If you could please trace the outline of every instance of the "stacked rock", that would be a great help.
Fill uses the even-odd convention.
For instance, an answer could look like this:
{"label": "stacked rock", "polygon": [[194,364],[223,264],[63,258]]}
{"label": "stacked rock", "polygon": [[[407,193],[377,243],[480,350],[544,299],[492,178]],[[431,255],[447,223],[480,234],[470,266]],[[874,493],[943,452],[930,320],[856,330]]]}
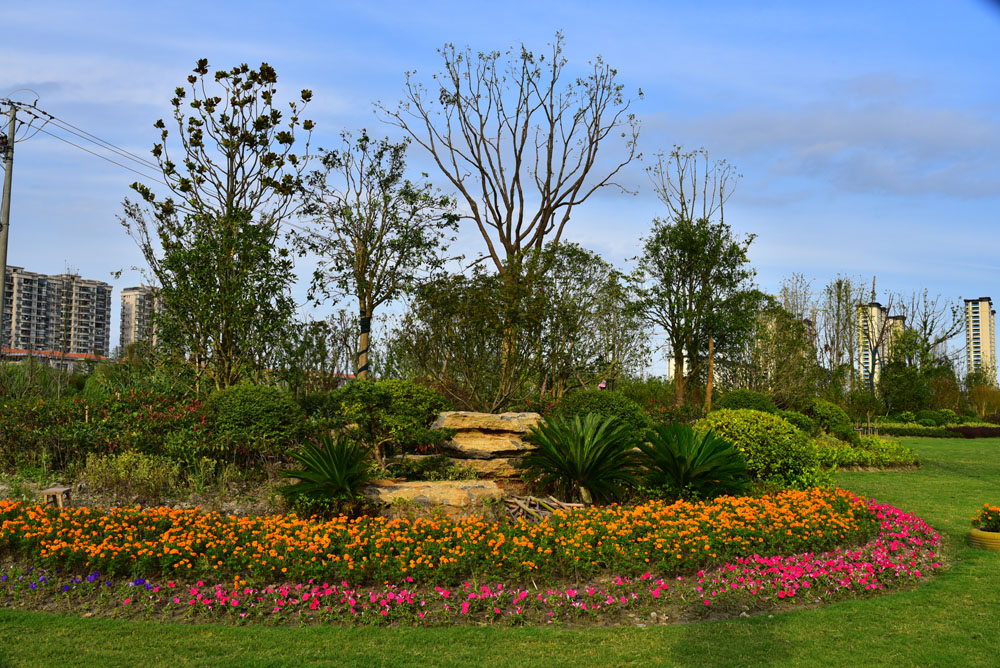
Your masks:
{"label": "stacked rock", "polygon": [[514,478],[520,476],[521,470],[520,466],[521,458],[535,446],[525,442],[524,438],[531,428],[543,420],[539,414],[530,412],[493,414],[464,411],[442,412],[431,426],[435,429],[452,429],[457,432],[452,439],[443,443],[441,447],[451,458],[454,463],[474,468],[479,475],[488,478]]}

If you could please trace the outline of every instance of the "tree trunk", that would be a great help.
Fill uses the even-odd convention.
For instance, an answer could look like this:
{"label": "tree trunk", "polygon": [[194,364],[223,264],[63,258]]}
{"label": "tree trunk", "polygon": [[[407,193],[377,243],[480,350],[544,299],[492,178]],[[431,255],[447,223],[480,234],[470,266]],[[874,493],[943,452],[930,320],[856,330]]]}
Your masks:
{"label": "tree trunk", "polygon": [[362,308],[360,312],[360,329],[357,352],[356,378],[361,379],[367,379],[370,373],[369,352],[371,321],[371,309]]}
{"label": "tree trunk", "polygon": [[709,336],[708,347],[708,358],[707,375],[705,395],[704,406],[704,411],[706,414],[711,411],[714,374],[714,338]]}
{"label": "tree trunk", "polygon": [[679,351],[676,347],[673,352],[675,394],[674,403],[675,407],[681,407],[685,402],[685,389],[686,385],[685,370],[685,357],[682,349]]}

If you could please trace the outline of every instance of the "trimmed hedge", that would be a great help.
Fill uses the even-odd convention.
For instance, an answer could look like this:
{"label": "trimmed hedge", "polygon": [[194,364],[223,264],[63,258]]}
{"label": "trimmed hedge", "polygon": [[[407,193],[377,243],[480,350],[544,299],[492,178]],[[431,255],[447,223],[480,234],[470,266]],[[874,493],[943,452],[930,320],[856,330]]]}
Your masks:
{"label": "trimmed hedge", "polygon": [[555,415],[571,420],[577,416],[583,417],[590,412],[607,417],[614,416],[626,425],[629,438],[635,440],[645,440],[648,432],[652,425],[650,420],[636,402],[618,392],[594,389],[575,392],[562,399],[555,411]]}
{"label": "trimmed hedge", "polygon": [[970,439],[979,438],[989,438],[1000,437],[1000,426],[973,426],[958,425],[946,427],[947,431]]}
{"label": "trimmed hedge", "polygon": [[769,413],[776,413],[778,409],[770,397],[763,393],[755,391],[743,389],[735,389],[727,392],[716,402],[715,406],[719,409],[730,409],[734,410],[745,409],[749,409]]}
{"label": "trimmed hedge", "polygon": [[381,380],[357,379],[342,388],[312,396],[304,403],[313,417],[325,422],[331,427],[339,429],[350,429],[352,434],[370,445],[382,443],[388,451],[401,450],[408,453],[417,452],[427,454],[435,451],[438,445],[452,436],[454,431],[429,428],[433,421],[443,411],[452,410],[452,406],[443,395],[411,381],[388,379]]}
{"label": "trimmed hedge", "polygon": [[880,435],[923,437],[928,437],[947,438],[957,436],[949,428],[941,427],[924,426],[913,423],[889,423],[879,422],[878,427]]}
{"label": "trimmed hedge", "polygon": [[861,437],[859,446],[854,446],[827,436],[817,439],[818,451],[821,464],[824,468],[841,467],[870,467],[887,468],[918,465],[919,461],[913,451],[903,446],[897,441],[876,436],[867,436]]}
{"label": "trimmed hedge", "polygon": [[748,409],[722,409],[711,413],[696,423],[695,428],[701,431],[713,430],[717,435],[731,442],[746,456],[748,470],[752,479],[789,482],[812,475],[818,470],[819,460],[816,447],[803,432],[781,417],[764,412]]}
{"label": "trimmed hedge", "polygon": [[210,396],[202,406],[210,428],[216,437],[229,441],[238,447],[264,451],[275,451],[289,446],[299,440],[303,433],[305,414],[289,393],[275,387],[249,384],[240,384],[220,391]]}

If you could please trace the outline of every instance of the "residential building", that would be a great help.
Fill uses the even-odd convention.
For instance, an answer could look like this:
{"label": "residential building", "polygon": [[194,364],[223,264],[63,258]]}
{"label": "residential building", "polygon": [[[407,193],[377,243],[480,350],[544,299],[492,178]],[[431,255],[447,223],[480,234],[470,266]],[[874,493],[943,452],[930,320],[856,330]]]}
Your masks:
{"label": "residential building", "polygon": [[109,358],[89,353],[69,353],[51,350],[34,350],[10,348],[4,347],[1,351],[0,360],[11,363],[29,359],[34,360],[50,367],[60,368],[72,373],[79,364],[93,364]]}
{"label": "residential building", "polygon": [[968,372],[986,372],[995,383],[997,367],[995,328],[995,311],[990,297],[981,297],[977,299],[964,299],[966,326],[966,359]]}
{"label": "residential building", "polygon": [[153,313],[158,309],[159,301],[155,288],[148,286],[141,286],[122,289],[121,310],[120,348],[122,354],[128,346],[138,341],[146,341],[154,348],[157,342],[155,330],[152,319]]}
{"label": "residential building", "polygon": [[0,323],[0,346],[12,349],[107,356],[109,351],[111,298],[112,288],[108,283],[83,278],[75,274],[48,275],[27,271],[20,267],[8,266],[3,301],[3,317]]}
{"label": "residential building", "polygon": [[860,375],[864,382],[877,383],[882,369],[888,360],[891,353],[893,341],[905,330],[905,315],[890,316],[888,310],[879,303],[873,302],[858,307],[858,355]]}

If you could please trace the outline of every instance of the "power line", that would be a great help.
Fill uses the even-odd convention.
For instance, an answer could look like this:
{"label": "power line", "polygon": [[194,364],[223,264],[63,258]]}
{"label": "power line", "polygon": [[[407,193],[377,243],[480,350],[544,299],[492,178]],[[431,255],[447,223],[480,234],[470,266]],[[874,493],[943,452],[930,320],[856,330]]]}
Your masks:
{"label": "power line", "polygon": [[117,146],[44,111],[30,108],[22,107],[23,110],[41,120],[51,123],[58,128],[105,150],[109,150],[121,157],[136,163],[144,167],[155,169],[160,169],[159,165],[149,160],[142,158],[127,150]]}
{"label": "power line", "polygon": [[40,127],[38,130],[56,139],[88,153],[139,175],[145,178],[154,180],[162,184],[166,185],[162,180],[156,177],[146,174],[98,153],[48,131]]}
{"label": "power line", "polygon": [[155,169],[160,169],[160,166],[155,162],[148,160],[115,145],[50,114],[46,114],[50,117],[50,121],[68,132],[97,145],[102,145],[120,155],[136,162]]}

